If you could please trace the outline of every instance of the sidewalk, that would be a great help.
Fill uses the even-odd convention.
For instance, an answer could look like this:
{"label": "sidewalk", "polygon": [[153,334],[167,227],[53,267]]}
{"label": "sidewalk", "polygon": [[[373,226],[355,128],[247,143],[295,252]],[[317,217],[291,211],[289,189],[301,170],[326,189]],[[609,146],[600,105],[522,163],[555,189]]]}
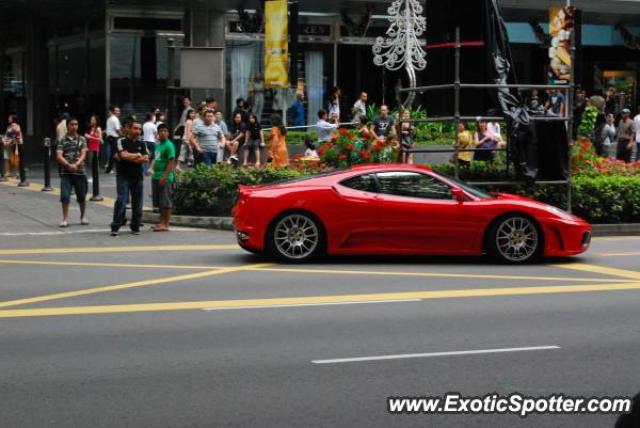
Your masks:
{"label": "sidewalk", "polygon": [[[72,195],[70,207],[70,226],[66,230],[58,227],[62,217],[59,195],[60,180],[56,168],[52,166],[51,185],[55,190],[48,192],[41,192],[44,185],[44,171],[41,165],[31,166],[27,174],[28,187],[18,187],[18,180],[12,179],[7,182],[0,182],[0,210],[3,214],[0,220],[0,236],[7,236],[27,234],[86,233],[102,231],[108,232],[112,217],[113,206],[116,195],[116,180],[115,172],[111,174],[100,173],[100,193],[104,200],[100,202],[92,202],[87,200],[87,217],[91,224],[87,226],[80,226],[79,221],[79,209],[75,199],[75,195]],[[145,207],[151,207],[151,187],[150,178],[145,178],[144,193],[144,201]],[[91,198],[92,185],[90,181],[87,199]]]}

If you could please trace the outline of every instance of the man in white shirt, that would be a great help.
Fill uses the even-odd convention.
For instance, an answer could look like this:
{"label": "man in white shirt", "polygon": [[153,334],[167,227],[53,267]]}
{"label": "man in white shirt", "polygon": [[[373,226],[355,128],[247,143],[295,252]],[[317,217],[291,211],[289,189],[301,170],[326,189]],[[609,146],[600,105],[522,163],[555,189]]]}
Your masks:
{"label": "man in white shirt", "polygon": [[107,144],[106,146],[107,158],[108,160],[105,173],[109,174],[115,165],[115,161],[114,157],[117,153],[116,145],[118,140],[122,135],[121,125],[119,120],[120,110],[117,106],[110,106],[109,111],[110,115],[108,119],[107,119],[105,131]]}
{"label": "man in white shirt", "polygon": [[[157,134],[156,117],[154,113],[148,113],[146,116],[145,122],[143,125],[143,141],[147,149],[149,156],[150,162],[154,160],[155,148],[157,141]],[[149,163],[143,165],[143,171],[146,176],[150,175],[149,167]]]}
{"label": "man in white shirt", "polygon": [[318,120],[316,124],[316,128],[318,132],[318,139],[319,143],[322,143],[331,141],[333,133],[337,130],[339,124],[332,124],[327,121],[328,112],[322,108],[318,113]]}
{"label": "man in white shirt", "polygon": [[354,104],[352,109],[353,121],[355,123],[359,123],[361,117],[366,116],[366,104],[368,100],[368,95],[366,92],[362,92],[358,100]]}
{"label": "man in white shirt", "polygon": [[64,113],[60,115],[59,120],[60,120],[57,126],[56,127],[56,142],[60,142],[65,139],[65,138],[67,134],[67,122],[69,118],[69,114],[68,113]]}
{"label": "man in white shirt", "polygon": [[637,114],[634,118],[635,130],[636,151],[636,155],[635,159],[636,161],[640,161],[640,106],[638,106],[637,110]]}

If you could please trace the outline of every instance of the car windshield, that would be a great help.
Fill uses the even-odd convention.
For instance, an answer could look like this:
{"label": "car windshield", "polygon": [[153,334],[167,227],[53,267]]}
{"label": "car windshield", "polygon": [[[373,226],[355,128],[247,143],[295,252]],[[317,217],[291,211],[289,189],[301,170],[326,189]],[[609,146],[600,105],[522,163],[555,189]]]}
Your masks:
{"label": "car windshield", "polygon": [[338,174],[343,172],[347,170],[347,168],[339,168],[326,172],[309,175],[306,175],[301,177],[291,178],[287,178],[281,179],[266,183],[261,183],[262,187],[266,187],[273,186],[281,184],[287,184],[301,182],[316,178],[329,176]]}
{"label": "car windshield", "polygon": [[455,183],[455,184],[466,192],[478,198],[483,199],[490,199],[494,197],[480,189],[460,180],[441,174],[449,180]]}

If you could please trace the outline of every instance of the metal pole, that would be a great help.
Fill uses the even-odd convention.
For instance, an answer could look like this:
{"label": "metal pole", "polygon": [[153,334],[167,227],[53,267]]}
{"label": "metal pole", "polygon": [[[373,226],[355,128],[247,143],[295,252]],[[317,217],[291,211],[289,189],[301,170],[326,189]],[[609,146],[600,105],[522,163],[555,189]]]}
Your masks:
{"label": "metal pole", "polygon": [[17,144],[19,159],[19,173],[20,181],[18,184],[19,187],[28,187],[29,185],[26,176],[24,157],[23,143],[19,143]]}
{"label": "metal pole", "polygon": [[44,192],[51,191],[54,189],[51,186],[51,168],[50,164],[51,152],[51,140],[48,136],[44,140],[44,187],[40,190]]}
{"label": "metal pole", "polygon": [[174,74],[175,68],[175,39],[170,36],[167,40],[167,95],[168,123],[175,128],[174,96],[175,80]]}
{"label": "metal pole", "polygon": [[569,87],[566,91],[567,93],[565,117],[567,118],[566,127],[567,125],[567,152],[568,160],[567,183],[567,212],[572,213],[572,188],[571,153],[574,136],[573,133],[573,103],[575,87],[575,59],[576,61],[575,33],[571,32],[571,67]]}
{"label": "metal pole", "polygon": [[100,195],[99,182],[99,151],[97,152],[93,152],[92,157],[92,196],[89,201],[102,201],[105,199]]}
{"label": "metal pole", "polygon": [[455,53],[454,100],[454,144],[455,150],[454,154],[455,178],[459,179],[459,161],[458,157],[459,149],[459,140],[458,129],[460,122],[460,62],[461,47],[460,42],[460,27],[458,26],[455,31]]}

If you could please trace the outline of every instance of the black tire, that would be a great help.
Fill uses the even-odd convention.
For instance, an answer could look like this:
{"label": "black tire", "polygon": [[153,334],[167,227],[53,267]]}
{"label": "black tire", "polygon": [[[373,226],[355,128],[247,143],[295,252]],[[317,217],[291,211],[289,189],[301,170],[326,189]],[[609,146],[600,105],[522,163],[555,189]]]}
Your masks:
{"label": "black tire", "polygon": [[493,258],[500,261],[511,264],[520,264],[531,263],[539,260],[543,249],[544,237],[540,228],[536,221],[526,215],[520,214],[510,214],[502,217],[493,222],[486,236],[486,247],[489,255]]}
{"label": "black tire", "polygon": [[321,222],[312,214],[305,212],[295,211],[297,212],[288,212],[279,216],[271,223],[266,236],[266,252],[281,261],[289,263],[299,263],[312,261],[324,255],[325,251],[326,236],[324,228]]}

